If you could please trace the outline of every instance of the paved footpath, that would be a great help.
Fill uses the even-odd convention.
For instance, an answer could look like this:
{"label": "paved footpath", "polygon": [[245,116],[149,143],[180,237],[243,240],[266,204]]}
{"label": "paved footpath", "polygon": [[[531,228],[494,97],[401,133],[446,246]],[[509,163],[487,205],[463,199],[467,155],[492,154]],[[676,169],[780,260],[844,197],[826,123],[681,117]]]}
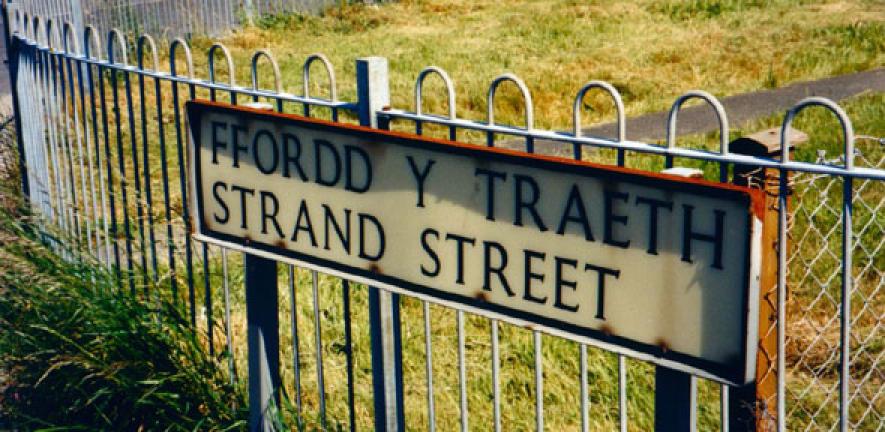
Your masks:
{"label": "paved footpath", "polygon": [[[885,92],[885,67],[873,70],[818,80],[796,83],[780,88],[736,95],[720,99],[725,109],[730,124],[737,127],[757,118],[775,113],[784,112],[800,100],[809,96],[821,96],[837,101],[868,91]],[[666,128],[668,112],[660,112],[627,119],[627,137],[632,140],[643,141],[662,140],[666,138]],[[718,124],[712,109],[705,105],[682,108],[678,114],[677,132],[681,135],[705,132],[715,130]],[[614,136],[615,124],[609,123],[585,130],[585,135]]]}
{"label": "paved footpath", "polygon": [[[777,113],[783,113],[800,100],[809,96],[821,96],[837,101],[869,91],[876,92],[885,92],[885,67],[872,70],[813,81],[795,83],[781,88],[741,94],[719,99],[725,109],[731,127],[739,127],[755,119]],[[659,112],[626,119],[626,135],[629,140],[649,142],[666,139],[667,112]],[[718,123],[712,109],[705,104],[681,109],[678,116],[677,131],[678,135],[683,135],[708,132],[718,129]],[[611,137],[616,136],[616,124],[612,122],[584,129],[583,133],[588,136]],[[536,148],[545,153],[563,156],[570,156],[570,149],[565,149],[560,145],[538,141]],[[521,140],[508,140],[503,146],[521,149],[525,148]]]}

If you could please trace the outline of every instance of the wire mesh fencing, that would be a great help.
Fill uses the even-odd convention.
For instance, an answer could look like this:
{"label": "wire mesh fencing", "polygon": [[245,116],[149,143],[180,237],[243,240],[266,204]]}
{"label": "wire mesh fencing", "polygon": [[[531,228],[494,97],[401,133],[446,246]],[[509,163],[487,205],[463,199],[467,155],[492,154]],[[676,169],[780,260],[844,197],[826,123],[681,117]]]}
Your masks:
{"label": "wire mesh fencing", "polygon": [[111,0],[30,0],[21,3],[23,11],[59,22],[70,21],[80,28],[86,23],[93,24],[103,35],[115,27],[131,34],[149,33],[165,39],[195,35],[217,36],[237,29],[253,20],[261,17],[289,13],[319,13],[328,7],[340,5],[337,0]]}
{"label": "wire mesh fencing", "polygon": [[[843,179],[811,173],[802,173],[795,176],[795,207],[790,216],[790,254],[788,262],[788,331],[786,339],[787,375],[786,399],[789,430],[833,430],[840,421],[840,352],[843,341],[840,320],[842,312],[841,275],[841,238],[844,228],[840,222]],[[855,230],[851,240],[854,257],[851,276],[855,285],[851,297],[849,348],[851,355],[848,402],[849,425],[857,430],[880,430],[885,422],[884,371],[881,327],[885,305],[881,290],[885,282],[883,251],[885,240],[882,215],[885,194],[882,183],[874,180],[861,180],[854,183],[852,192]],[[880,142],[858,140],[865,145],[856,148],[856,161],[861,167],[884,168],[885,160]],[[828,159],[826,152],[820,152],[817,162],[830,165],[844,163],[844,157]]]}
{"label": "wire mesh fencing", "polygon": [[[247,358],[242,254],[193,239],[188,204],[186,101],[198,98],[243,105],[262,101],[277,111],[355,124],[370,106],[338,99],[335,67],[321,53],[306,58],[303,67],[304,91],[300,96],[282,91],[280,72],[271,53],[260,51],[253,55],[249,86],[236,83],[236,66],[226,46],[215,43],[206,54],[208,71],[196,71],[189,45],[179,38],[162,48],[148,35],[131,40],[119,31],[102,32],[88,26],[81,39],[72,26],[13,7],[9,15],[12,47],[10,64],[19,105],[18,132],[24,147],[31,206],[42,216],[47,229],[63,233],[52,245],[72,259],[95,259],[118,277],[122,290],[154,301],[167,294],[207,337],[208,349],[228,368],[231,380],[241,381]],[[691,160],[716,180],[728,181],[735,164],[763,167],[775,173],[764,185],[775,195],[780,226],[779,275],[775,295],[766,299],[776,313],[775,349],[764,353],[779,384],[768,405],[778,430],[880,430],[883,425],[882,297],[883,271],[883,150],[878,141],[855,146],[850,123],[835,103],[817,99],[807,100],[791,111],[792,116],[809,105],[823,105],[842,117],[846,143],[841,160],[825,154],[812,162],[732,154],[724,144],[719,152],[676,147],[674,138],[663,146],[626,140],[622,103],[616,89],[607,83],[591,82],[576,95],[574,128],[569,133],[533,128],[531,93],[518,77],[503,74],[490,85],[488,119],[466,119],[457,117],[453,82],[442,69],[430,67],[418,72],[414,110],[383,106],[367,111],[374,125],[490,146],[509,145],[528,152],[547,147],[569,157],[629,166],[651,159],[664,166]],[[654,428],[654,366],[626,356],[419,299],[401,296],[402,369],[401,420],[407,429],[513,429],[650,430]],[[279,317],[286,325],[281,337],[283,390],[300,425],[370,430],[377,425],[368,305],[370,288],[335,277],[287,265],[280,271]],[[579,125],[583,95],[594,88],[609,92],[618,107],[621,132],[615,139],[583,136]],[[694,401],[700,430],[728,429],[730,387],[698,378]],[[524,99],[527,124],[513,127],[494,122],[495,88],[514,84]],[[430,76],[443,80],[449,111],[442,115],[422,112],[422,82]],[[695,92],[674,103],[675,111],[688,97],[705,99],[715,107],[719,103],[707,93]],[[259,79],[273,78],[274,88],[260,88]],[[721,125],[726,144],[729,130],[722,111]],[[168,53],[168,64],[159,64],[159,49]],[[266,63],[274,76],[259,73]]]}

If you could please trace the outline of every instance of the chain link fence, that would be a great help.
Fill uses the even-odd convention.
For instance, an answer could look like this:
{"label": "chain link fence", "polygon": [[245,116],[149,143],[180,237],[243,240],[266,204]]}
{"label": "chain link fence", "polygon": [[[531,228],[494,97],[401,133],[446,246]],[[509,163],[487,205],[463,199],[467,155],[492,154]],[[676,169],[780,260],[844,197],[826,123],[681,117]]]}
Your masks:
{"label": "chain link fence", "polygon": [[236,29],[258,17],[288,13],[320,13],[326,8],[342,4],[342,0],[60,0],[28,0],[23,3],[23,11],[59,22],[68,21],[81,30],[85,22],[95,26],[102,35],[114,28],[118,28],[128,33],[139,35],[145,33],[168,39],[198,35],[218,36]]}
{"label": "chain link fence", "polygon": [[[786,398],[789,431],[836,430],[839,423],[839,393],[841,292],[842,178],[802,172],[794,177],[793,209],[789,221],[788,300],[786,350],[787,377]],[[885,367],[882,322],[885,317],[885,297],[881,291],[885,282],[885,226],[885,192],[882,182],[873,180],[858,180],[853,185],[854,209],[854,234],[851,242],[854,254],[850,341],[851,363],[849,405],[850,426],[857,430],[880,431],[885,425]],[[862,167],[885,168],[885,154],[878,140],[860,139],[855,163]],[[831,158],[823,151],[818,154],[817,164],[835,165],[844,163],[844,158]]]}

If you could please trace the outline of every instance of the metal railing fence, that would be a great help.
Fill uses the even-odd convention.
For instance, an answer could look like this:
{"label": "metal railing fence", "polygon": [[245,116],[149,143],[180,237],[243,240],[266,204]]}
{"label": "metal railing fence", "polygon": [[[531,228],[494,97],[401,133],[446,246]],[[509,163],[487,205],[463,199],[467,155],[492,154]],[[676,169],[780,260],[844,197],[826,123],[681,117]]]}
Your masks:
{"label": "metal railing fence", "polygon": [[[339,101],[333,65],[320,53],[307,58],[302,70],[306,90],[318,64],[329,83],[327,97],[281,93],[282,76],[271,53],[259,50],[251,60],[251,85],[217,81],[217,61],[232,72],[236,65],[224,44],[209,48],[207,78],[199,78],[187,42],[175,38],[168,47],[169,65],[160,66],[155,41],[148,35],[136,39],[134,51],[121,31],[111,30],[105,37],[91,26],[81,36],[70,23],[46,19],[9,7],[10,63],[17,103],[17,124],[30,202],[48,226],[62,231],[63,254],[90,256],[107,266],[128,290],[151,299],[162,285],[181,301],[193,324],[209,333],[209,350],[227,359],[232,380],[238,379],[245,357],[241,301],[242,263],[222,248],[192,240],[187,197],[184,102],[198,97],[240,104],[267,101],[278,111],[434,134],[492,146],[518,138],[529,153],[542,146],[556,148],[576,158],[586,158],[591,148],[612,150],[611,164],[628,165],[633,157],[658,157],[669,167],[686,160],[715,167],[721,181],[729,181],[729,168],[737,164],[772,169],[778,173],[766,187],[777,197],[778,231],[778,261],[776,351],[767,353],[778,388],[768,407],[777,407],[775,430],[880,430],[883,426],[883,352],[881,341],[883,266],[883,153],[879,143],[855,149],[851,122],[839,106],[820,97],[803,100],[786,114],[784,131],[802,109],[816,104],[832,111],[842,124],[845,142],[841,160],[793,161],[785,149],[779,159],[729,153],[727,116],[715,97],[697,90],[678,98],[671,111],[669,140],[662,146],[625,139],[627,126],[619,93],[609,83],[591,81],[576,94],[572,132],[535,129],[530,91],[518,77],[505,73],[490,83],[487,119],[473,120],[457,117],[454,82],[441,68],[429,67],[417,74],[414,112],[365,100]],[[326,427],[336,424],[352,430],[377,427],[381,408],[395,415],[379,428],[494,430],[525,428],[514,412],[529,407],[534,428],[651,429],[652,402],[641,394],[654,391],[650,368],[643,362],[499,321],[413,299],[393,297],[391,301],[402,304],[402,386],[394,400],[380,396],[369,382],[380,372],[367,360],[376,348],[368,343],[366,305],[371,301],[372,291],[329,276],[288,266],[280,311],[290,325],[284,337],[291,350],[283,367],[284,387],[302,421]],[[719,152],[676,147],[675,131],[678,109],[688,99],[709,101],[720,117],[721,148]],[[614,139],[581,135],[581,100],[594,88],[610,93],[618,109],[619,135]],[[691,376],[695,411],[702,429],[729,429],[729,387]],[[518,127],[495,123],[495,91],[505,83],[514,84],[525,99],[525,125]],[[423,82],[433,74],[442,80],[447,90],[447,115],[422,112]],[[273,66],[275,89],[258,88],[258,65],[264,61]],[[554,349],[578,357],[574,363],[544,362]],[[570,388],[552,388],[544,381],[566,374]],[[566,401],[556,403],[557,417],[544,416],[553,395]]]}

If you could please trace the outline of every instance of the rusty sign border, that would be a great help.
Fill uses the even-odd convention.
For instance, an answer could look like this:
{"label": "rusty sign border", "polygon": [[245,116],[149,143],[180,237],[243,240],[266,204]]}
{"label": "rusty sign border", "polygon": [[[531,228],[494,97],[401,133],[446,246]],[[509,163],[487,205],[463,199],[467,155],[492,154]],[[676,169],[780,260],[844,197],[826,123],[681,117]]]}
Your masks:
{"label": "rusty sign border", "polygon": [[[188,151],[189,189],[195,239],[246,253],[294,264],[357,282],[510,323],[525,328],[538,329],[550,334],[587,344],[730,385],[742,385],[754,380],[758,332],[758,277],[761,266],[761,215],[764,209],[764,197],[762,191],[734,185],[551,156],[527,153],[498,147],[486,147],[394,131],[383,130],[225,103],[195,99],[186,103],[189,134]],[[437,289],[383,274],[263,243],[253,243],[248,239],[212,230],[204,221],[200,212],[203,202],[200,152],[196,144],[201,142],[200,119],[204,112],[255,116],[304,128],[341,134],[429,151],[475,157],[517,165],[596,178],[606,176],[616,181],[658,187],[664,185],[692,194],[742,202],[747,208],[747,231],[745,263],[742,323],[742,358],[731,364],[715,362],[596,330]]]}

